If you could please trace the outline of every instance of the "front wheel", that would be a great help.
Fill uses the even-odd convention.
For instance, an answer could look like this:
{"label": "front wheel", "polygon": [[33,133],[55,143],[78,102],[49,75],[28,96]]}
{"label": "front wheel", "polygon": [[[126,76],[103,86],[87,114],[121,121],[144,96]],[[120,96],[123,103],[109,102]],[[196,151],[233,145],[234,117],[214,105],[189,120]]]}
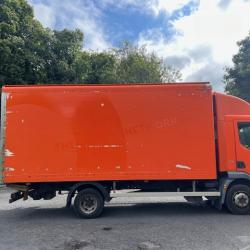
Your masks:
{"label": "front wheel", "polygon": [[226,206],[229,211],[233,214],[237,214],[241,215],[248,214],[250,211],[250,188],[247,186],[242,184],[238,184],[233,186],[227,191],[226,200]]}
{"label": "front wheel", "polygon": [[98,217],[102,213],[104,206],[104,200],[102,196],[98,190],[91,188],[86,188],[86,189],[79,191],[74,201],[74,210],[77,215],[82,218],[87,218],[89,219]]}

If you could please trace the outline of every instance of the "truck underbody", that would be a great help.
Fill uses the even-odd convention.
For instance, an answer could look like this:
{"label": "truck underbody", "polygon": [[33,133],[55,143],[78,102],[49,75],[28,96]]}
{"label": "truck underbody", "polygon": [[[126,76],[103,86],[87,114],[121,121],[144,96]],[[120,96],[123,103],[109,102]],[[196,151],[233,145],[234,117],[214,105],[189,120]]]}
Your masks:
{"label": "truck underbody", "polygon": [[[84,190],[97,192],[103,201],[102,210],[105,202],[109,202],[111,199],[121,197],[129,197],[133,198],[140,197],[164,197],[179,196],[183,197],[190,202],[201,202],[205,200],[218,209],[222,209],[223,205],[231,212],[235,214],[242,214],[249,213],[249,209],[245,209],[245,203],[248,207],[247,196],[243,195],[248,192],[244,188],[245,186],[250,190],[250,175],[244,173],[234,172],[223,173],[219,180],[196,180],[162,181],[113,181],[91,182],[78,182],[34,183],[29,183],[25,185],[21,183],[11,184],[7,186],[18,191],[11,194],[10,203],[21,199],[26,200],[29,196],[34,200],[38,200],[42,199],[47,200],[53,199],[58,194],[67,194],[66,207],[70,207],[73,199]],[[74,203],[75,209],[80,217],[87,218],[94,218],[100,215],[100,214],[89,215],[85,213],[78,213],[84,208],[77,208],[78,203]],[[235,192],[232,197],[235,204],[238,204],[231,209],[232,204],[232,200],[227,198],[227,193],[229,189],[235,188],[239,187]],[[238,201],[234,198],[238,193]],[[92,204],[85,209],[91,209]]]}

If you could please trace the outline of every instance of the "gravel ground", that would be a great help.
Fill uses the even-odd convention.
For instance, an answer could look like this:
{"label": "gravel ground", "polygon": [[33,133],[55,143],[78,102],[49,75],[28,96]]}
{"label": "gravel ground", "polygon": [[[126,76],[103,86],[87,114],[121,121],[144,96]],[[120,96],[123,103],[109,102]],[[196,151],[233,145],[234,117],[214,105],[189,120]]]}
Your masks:
{"label": "gravel ground", "polygon": [[122,249],[132,250],[153,249],[212,249],[228,250],[233,249],[250,250],[250,216],[237,216],[229,214],[225,211],[220,212],[205,205],[196,205],[185,202],[182,198],[138,198],[134,199],[120,198],[113,199],[111,203],[106,206],[104,214],[101,218],[89,220],[85,220],[76,218],[72,209],[66,209],[65,206],[66,195],[61,195],[50,201],[37,201],[29,200],[24,202],[18,201],[8,205],[9,191],[1,189],[0,192],[0,249],[6,250],[21,249],[37,249],[41,250],[54,249],[62,249],[69,250],[82,249],[86,250],[97,249],[117,250]]}

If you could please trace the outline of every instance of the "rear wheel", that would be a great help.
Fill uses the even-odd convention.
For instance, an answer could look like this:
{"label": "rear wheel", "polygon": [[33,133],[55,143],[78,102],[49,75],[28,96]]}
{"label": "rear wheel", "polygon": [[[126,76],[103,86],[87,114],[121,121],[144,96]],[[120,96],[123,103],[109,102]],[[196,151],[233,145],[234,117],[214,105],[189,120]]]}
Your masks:
{"label": "rear wheel", "polygon": [[104,200],[102,196],[98,190],[90,188],[86,188],[88,189],[81,190],[77,195],[74,201],[74,210],[77,215],[82,218],[94,218],[98,217],[102,213],[104,206]]}
{"label": "rear wheel", "polygon": [[227,191],[226,200],[226,206],[229,211],[234,214],[241,214],[239,215],[248,214],[250,211],[250,188],[247,186],[242,184],[238,184],[233,186]]}

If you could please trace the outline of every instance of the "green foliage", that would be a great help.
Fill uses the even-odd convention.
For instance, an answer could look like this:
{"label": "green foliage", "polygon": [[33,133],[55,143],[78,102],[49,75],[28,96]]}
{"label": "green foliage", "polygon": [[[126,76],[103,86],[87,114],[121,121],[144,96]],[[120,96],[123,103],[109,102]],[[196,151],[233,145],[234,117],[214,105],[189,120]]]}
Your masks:
{"label": "green foliage", "polygon": [[43,28],[41,24],[34,19],[32,8],[27,3],[25,0],[0,0],[0,7],[0,55],[1,62],[0,69],[0,83],[20,84],[25,83],[31,84],[40,83],[67,83],[75,81],[76,77],[75,67],[78,56],[81,52],[83,39],[83,35],[80,30],[71,31],[67,30],[55,31]]}
{"label": "green foliage", "polygon": [[179,71],[175,70],[171,67],[166,65],[163,60],[158,58],[154,53],[148,53],[144,47],[140,47],[134,46],[126,42],[121,48],[115,49],[105,52],[100,53],[94,52],[89,52],[87,57],[85,57],[85,60],[89,61],[89,67],[87,77],[84,82],[87,83],[151,83],[174,82],[181,78]]}
{"label": "green foliage", "polygon": [[120,48],[102,52],[83,51],[83,35],[81,31],[77,29],[73,31],[65,29],[61,31],[54,31],[43,27],[34,17],[33,10],[26,0],[0,0],[0,84],[29,84],[52,83],[124,83],[173,82],[180,79],[180,73],[172,68],[166,65],[164,61],[153,54],[148,53],[144,47],[137,47],[126,43]]}
{"label": "green foliage", "polygon": [[225,85],[226,83],[226,87],[225,89],[227,93],[237,96],[250,102],[250,35],[248,35],[245,39],[239,42],[238,41],[239,50],[238,54],[236,54],[233,58],[233,66],[231,67],[226,68],[226,73],[224,77]]}
{"label": "green foliage", "polygon": [[115,56],[111,53],[107,52],[100,52],[102,53],[94,52],[87,52],[86,55],[85,60],[88,61],[88,70],[86,76],[86,77],[83,82],[86,83],[97,83],[95,84],[102,83],[116,83],[117,81],[116,68],[116,60]]}
{"label": "green foliage", "polygon": [[0,56],[1,63],[0,68],[0,81],[7,83],[33,83],[41,81],[47,73],[44,69],[44,62],[41,54],[45,54],[45,47],[43,43],[46,42],[46,37],[48,35],[40,23],[33,19],[33,12],[31,7],[23,0],[1,0],[0,3]]}
{"label": "green foliage", "polygon": [[163,60],[159,58],[153,53],[148,53],[144,47],[135,47],[128,43],[124,43],[123,47],[119,49],[115,49],[114,51],[117,61],[117,82],[126,83],[154,83],[169,82],[173,82],[181,78],[179,71],[175,70],[171,67],[166,65]]}
{"label": "green foliage", "polygon": [[80,30],[70,31],[65,29],[61,31],[54,31],[50,43],[47,47],[46,63],[47,69],[46,67],[47,77],[47,83],[70,83],[75,81],[77,77],[76,70],[76,66],[79,60],[78,55],[82,53],[81,48],[82,50],[83,35]]}

